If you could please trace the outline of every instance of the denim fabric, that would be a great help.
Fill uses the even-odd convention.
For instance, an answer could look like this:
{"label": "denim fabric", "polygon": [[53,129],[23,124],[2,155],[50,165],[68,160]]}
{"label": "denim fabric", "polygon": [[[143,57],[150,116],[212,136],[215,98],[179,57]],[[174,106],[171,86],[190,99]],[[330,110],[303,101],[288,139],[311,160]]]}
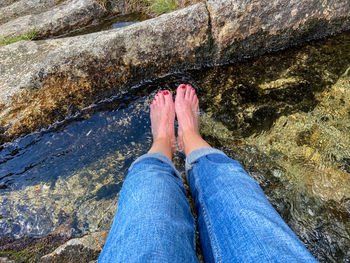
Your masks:
{"label": "denim fabric", "polygon": [[172,262],[198,262],[195,251],[195,223],[187,200],[185,194],[184,186],[179,178],[180,174],[175,169],[170,160],[165,156],[158,153],[154,153],[144,155],[134,162],[131,167],[121,190],[118,203],[118,208],[110,231],[103,250],[98,260],[99,263],[106,262]]}
{"label": "denim fabric", "polygon": [[238,161],[230,159],[222,152],[215,149],[205,148],[194,151],[188,156],[186,161],[187,173],[198,216],[198,225],[202,250],[205,262],[313,262],[317,262],[268,201],[259,185],[247,174]]}
{"label": "denim fabric", "polygon": [[[205,262],[317,262],[312,256],[267,200],[259,185],[248,175],[238,162],[229,158],[221,151],[209,148],[204,148],[192,152],[186,159],[186,173],[195,202],[196,209],[198,216],[198,227],[203,255]],[[117,210],[112,227],[98,262],[198,262],[195,252],[195,225],[179,174],[169,159],[158,152],[141,156],[131,165],[129,172],[121,190]]]}

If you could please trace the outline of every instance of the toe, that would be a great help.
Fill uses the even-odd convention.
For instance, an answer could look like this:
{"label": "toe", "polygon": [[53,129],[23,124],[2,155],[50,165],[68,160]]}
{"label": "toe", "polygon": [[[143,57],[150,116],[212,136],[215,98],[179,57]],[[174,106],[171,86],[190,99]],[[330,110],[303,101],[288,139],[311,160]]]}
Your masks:
{"label": "toe", "polygon": [[196,93],[195,94],[195,89],[192,87],[191,86],[190,97],[191,101],[193,101]]}
{"label": "toe", "polygon": [[180,99],[180,100],[184,98],[185,94],[186,87],[185,84],[182,84],[178,86],[176,93],[176,99],[175,99],[176,101]]}
{"label": "toe", "polygon": [[195,89],[192,90],[192,94],[191,98],[194,103],[198,102],[198,98],[197,95],[195,91]]}
{"label": "toe", "polygon": [[185,98],[185,99],[189,100],[191,97],[191,89],[192,89],[191,85],[187,84],[189,85],[186,85]]}
{"label": "toe", "polygon": [[163,92],[165,104],[170,105],[174,104],[173,103],[172,94],[167,90],[166,90]]}
{"label": "toe", "polygon": [[157,105],[159,100],[159,94],[157,93],[154,98],[153,103],[155,105]]}
{"label": "toe", "polygon": [[159,93],[158,94],[158,99],[159,105],[164,105],[165,101],[164,100],[164,94],[165,93],[161,92]]}

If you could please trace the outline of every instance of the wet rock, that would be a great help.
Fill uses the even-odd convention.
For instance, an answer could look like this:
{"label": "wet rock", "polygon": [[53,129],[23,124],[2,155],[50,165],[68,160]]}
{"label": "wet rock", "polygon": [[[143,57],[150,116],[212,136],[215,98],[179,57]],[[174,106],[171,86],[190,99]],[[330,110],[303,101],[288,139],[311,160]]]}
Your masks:
{"label": "wet rock", "polygon": [[72,239],[60,246],[53,252],[42,257],[39,262],[89,262],[98,258],[98,256],[102,250],[105,241],[108,235],[108,231],[103,232],[98,232],[94,233],[78,238]]}
{"label": "wet rock", "polygon": [[0,8],[0,24],[7,22],[12,19],[25,15],[39,13],[45,11],[49,8],[55,5],[58,1],[56,0],[22,0],[14,3],[8,6],[7,6]]}
{"label": "wet rock", "polygon": [[[0,39],[2,38],[17,37],[21,35],[25,35],[34,30],[36,31],[35,39],[41,39],[50,36],[55,36],[64,33],[73,28],[84,26],[92,22],[93,20],[106,14],[106,10],[94,0],[68,0],[43,13],[26,15],[10,21],[1,25],[0,26]],[[14,4],[21,6],[21,1]],[[18,8],[12,11],[17,12]],[[7,9],[12,8],[9,5]]]}
{"label": "wet rock", "polygon": [[[47,236],[42,238],[36,238],[24,237],[20,239],[4,238],[0,238],[0,256],[3,257],[4,262],[36,262],[44,255],[52,251],[60,245],[66,242],[69,239],[63,235],[51,234]],[[0,262],[2,262],[1,259],[0,257]]]}
{"label": "wet rock", "polygon": [[[143,78],[152,78],[180,68],[184,68],[189,64],[194,65],[198,64],[203,56],[199,50],[207,41],[207,35],[208,15],[204,4],[199,4],[189,8],[124,28],[71,38],[33,42],[27,42],[23,41],[0,48],[0,84],[1,102],[4,109],[1,113],[2,127],[7,126],[9,134],[14,134],[18,128],[24,133],[42,127],[58,120],[58,118],[67,115],[70,104],[81,108],[100,98],[102,93],[109,90],[108,97],[112,94],[119,94],[122,89],[127,90],[122,85],[136,83]],[[51,113],[43,118],[43,112]],[[28,105],[29,99],[34,104]],[[118,90],[111,90],[115,86]]]}

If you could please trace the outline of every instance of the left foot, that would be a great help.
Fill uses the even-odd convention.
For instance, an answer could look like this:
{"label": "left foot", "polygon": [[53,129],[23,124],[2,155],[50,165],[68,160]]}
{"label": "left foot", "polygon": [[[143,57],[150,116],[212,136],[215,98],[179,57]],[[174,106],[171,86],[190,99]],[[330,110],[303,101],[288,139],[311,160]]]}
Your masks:
{"label": "left foot", "polygon": [[[174,121],[175,119],[175,108],[172,95],[167,89],[165,91],[157,93],[155,97],[150,106],[150,114],[152,131],[153,139],[153,145],[150,152],[159,152],[169,157],[169,151],[168,147],[170,147],[170,154],[174,153],[175,139]],[[160,143],[160,147],[158,147]],[[168,154],[164,153],[167,152]]]}

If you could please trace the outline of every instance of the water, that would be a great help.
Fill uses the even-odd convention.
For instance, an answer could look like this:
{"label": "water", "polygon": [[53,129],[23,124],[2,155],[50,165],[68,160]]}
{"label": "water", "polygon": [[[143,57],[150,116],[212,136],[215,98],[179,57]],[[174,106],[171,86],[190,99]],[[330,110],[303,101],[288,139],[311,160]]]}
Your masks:
{"label": "water", "polygon": [[66,34],[59,36],[60,37],[68,37],[87,34],[112,29],[124,27],[143,21],[150,18],[146,15],[141,13],[131,13],[133,14],[121,15],[117,15],[105,17],[101,19],[98,19],[94,21],[89,25],[70,32]]}
{"label": "water", "polygon": [[[115,211],[118,194],[128,168],[134,159],[147,151],[151,144],[151,139],[148,104],[158,90],[166,88],[172,91],[181,83],[192,83],[200,97],[201,117],[201,133],[212,146],[222,149],[231,157],[239,160],[248,171],[259,183],[276,209],[301,239],[315,257],[322,262],[350,262],[350,57],[350,32],[323,41],[311,43],[304,47],[289,50],[232,65],[194,70],[146,83],[124,95],[85,110],[79,115],[42,133],[33,134],[4,146],[0,153],[0,198],[2,205],[0,209],[0,238],[43,237],[62,228],[72,237],[92,232],[108,230]],[[180,164],[178,157],[176,163]]]}

